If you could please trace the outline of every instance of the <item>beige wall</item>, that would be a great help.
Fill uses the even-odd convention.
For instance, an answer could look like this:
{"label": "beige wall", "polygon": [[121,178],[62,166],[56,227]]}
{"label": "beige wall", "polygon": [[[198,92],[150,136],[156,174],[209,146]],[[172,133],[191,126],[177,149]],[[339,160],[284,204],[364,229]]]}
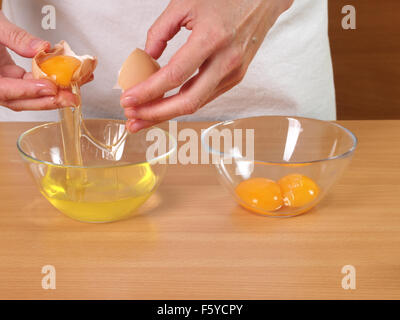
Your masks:
{"label": "beige wall", "polygon": [[[338,119],[400,119],[400,0],[329,0],[329,13],[330,17],[329,26],[336,87],[338,114]],[[341,21],[343,16],[341,12],[342,6],[351,4],[356,8],[357,18],[357,30],[342,30]]]}

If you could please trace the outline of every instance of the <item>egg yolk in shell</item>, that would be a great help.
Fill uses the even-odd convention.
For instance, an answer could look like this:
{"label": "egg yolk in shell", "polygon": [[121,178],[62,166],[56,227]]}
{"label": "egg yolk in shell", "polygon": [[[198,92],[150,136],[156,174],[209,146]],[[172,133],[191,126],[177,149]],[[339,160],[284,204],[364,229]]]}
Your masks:
{"label": "egg yolk in shell", "polygon": [[236,194],[242,201],[242,205],[246,208],[253,211],[261,213],[264,211],[275,211],[279,209],[283,206],[283,200],[280,188],[278,184],[272,180],[264,178],[250,178],[252,179],[245,180],[238,184],[235,190]]}
{"label": "egg yolk in shell", "polygon": [[60,56],[55,56],[46,60],[39,65],[40,69],[47,75],[53,78],[58,86],[66,88],[71,86],[71,82],[74,72],[78,69],[81,64],[80,60],[74,57],[70,56],[58,55]]}
{"label": "egg yolk in shell", "polygon": [[283,199],[285,206],[292,207],[301,207],[308,204],[313,201],[318,197],[320,191],[318,185],[310,178],[306,176],[299,174],[290,174],[280,179],[278,182],[282,192]]}

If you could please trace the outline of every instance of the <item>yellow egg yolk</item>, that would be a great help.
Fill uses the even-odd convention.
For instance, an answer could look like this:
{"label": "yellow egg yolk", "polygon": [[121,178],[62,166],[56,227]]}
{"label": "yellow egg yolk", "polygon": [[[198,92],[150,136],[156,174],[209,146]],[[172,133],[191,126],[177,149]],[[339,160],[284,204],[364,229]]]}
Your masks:
{"label": "yellow egg yolk", "polygon": [[81,64],[80,60],[71,56],[67,56],[59,55],[61,56],[56,56],[48,59],[43,62],[39,65],[40,69],[48,76],[54,79],[54,80],[58,86],[66,88],[71,86],[71,81],[74,73],[78,68]]}
{"label": "yellow egg yolk", "polygon": [[313,180],[306,176],[299,174],[290,174],[280,179],[278,182],[282,192],[283,199],[285,206],[292,207],[301,207],[306,205],[315,200],[318,196],[320,191],[318,186]]}
{"label": "yellow egg yolk", "polygon": [[283,200],[281,192],[279,185],[275,182],[271,180],[264,178],[250,178],[250,179],[243,181],[239,183],[235,190],[236,194],[242,201],[242,206],[250,210],[260,213],[265,213],[265,211],[275,211],[281,208],[283,204]]}

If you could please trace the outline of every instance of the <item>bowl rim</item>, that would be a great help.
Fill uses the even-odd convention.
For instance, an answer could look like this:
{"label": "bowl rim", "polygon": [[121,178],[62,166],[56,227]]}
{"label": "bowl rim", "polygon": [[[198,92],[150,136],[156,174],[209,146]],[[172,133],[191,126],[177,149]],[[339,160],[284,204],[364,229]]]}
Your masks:
{"label": "bowl rim", "polygon": [[[60,121],[56,121],[52,122],[47,122],[43,124],[36,126],[25,131],[18,137],[17,142],[17,148],[21,156],[26,160],[30,162],[44,164],[51,167],[65,168],[84,169],[93,169],[116,168],[127,167],[136,165],[153,164],[165,158],[165,159],[172,155],[177,149],[177,140],[167,131],[158,127],[153,126],[147,129],[155,128],[160,130],[165,133],[169,140],[172,141],[172,145],[167,152],[154,158],[149,161],[132,162],[127,164],[102,165],[96,166],[83,166],[73,165],[57,164],[50,161],[42,160],[38,159],[27,154],[23,149],[21,145],[23,138],[34,131],[38,130],[45,126],[56,125],[60,123]],[[124,125],[125,121],[116,119],[94,119],[90,118],[83,121],[105,121],[105,120],[119,123]]]}
{"label": "bowl rim", "polygon": [[[298,120],[310,120],[335,126],[347,133],[353,142],[352,147],[345,152],[341,154],[334,156],[326,158],[318,159],[307,161],[272,161],[258,160],[254,159],[253,162],[256,162],[268,164],[308,164],[328,161],[340,159],[345,158],[351,156],[354,152],[358,144],[358,140],[356,136],[350,130],[335,122],[311,118],[294,116],[276,115],[270,115],[265,116],[257,116],[234,119],[235,120],[228,120],[219,122],[209,127],[202,132],[201,137],[201,141],[202,145],[208,153],[215,154],[222,156],[222,160],[226,155],[224,152],[218,151],[210,147],[210,145],[205,140],[209,132],[213,129],[217,127],[231,124],[237,121],[243,121],[252,119],[263,118],[284,118],[288,119],[290,118]],[[237,157],[230,155],[230,158],[241,158]]]}

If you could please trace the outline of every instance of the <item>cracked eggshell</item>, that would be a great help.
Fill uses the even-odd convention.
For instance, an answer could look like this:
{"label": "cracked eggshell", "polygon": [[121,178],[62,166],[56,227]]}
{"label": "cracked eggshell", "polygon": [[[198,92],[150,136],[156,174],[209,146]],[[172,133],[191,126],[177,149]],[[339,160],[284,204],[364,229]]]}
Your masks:
{"label": "cracked eggshell", "polygon": [[32,60],[32,74],[35,79],[47,79],[54,82],[56,81],[52,77],[45,74],[40,68],[40,64],[46,60],[55,56],[64,55],[73,57],[81,61],[81,65],[75,71],[72,77],[72,82],[76,82],[80,86],[87,82],[93,73],[97,65],[97,58],[93,56],[87,55],[79,56],[74,53],[66,41],[61,41],[60,42],[53,47],[53,48],[46,52],[43,50],[37,53]]}
{"label": "cracked eggshell", "polygon": [[123,64],[119,72],[118,80],[117,84],[114,88],[125,90],[145,80],[160,69],[159,63],[143,50],[136,48],[128,57]]}

